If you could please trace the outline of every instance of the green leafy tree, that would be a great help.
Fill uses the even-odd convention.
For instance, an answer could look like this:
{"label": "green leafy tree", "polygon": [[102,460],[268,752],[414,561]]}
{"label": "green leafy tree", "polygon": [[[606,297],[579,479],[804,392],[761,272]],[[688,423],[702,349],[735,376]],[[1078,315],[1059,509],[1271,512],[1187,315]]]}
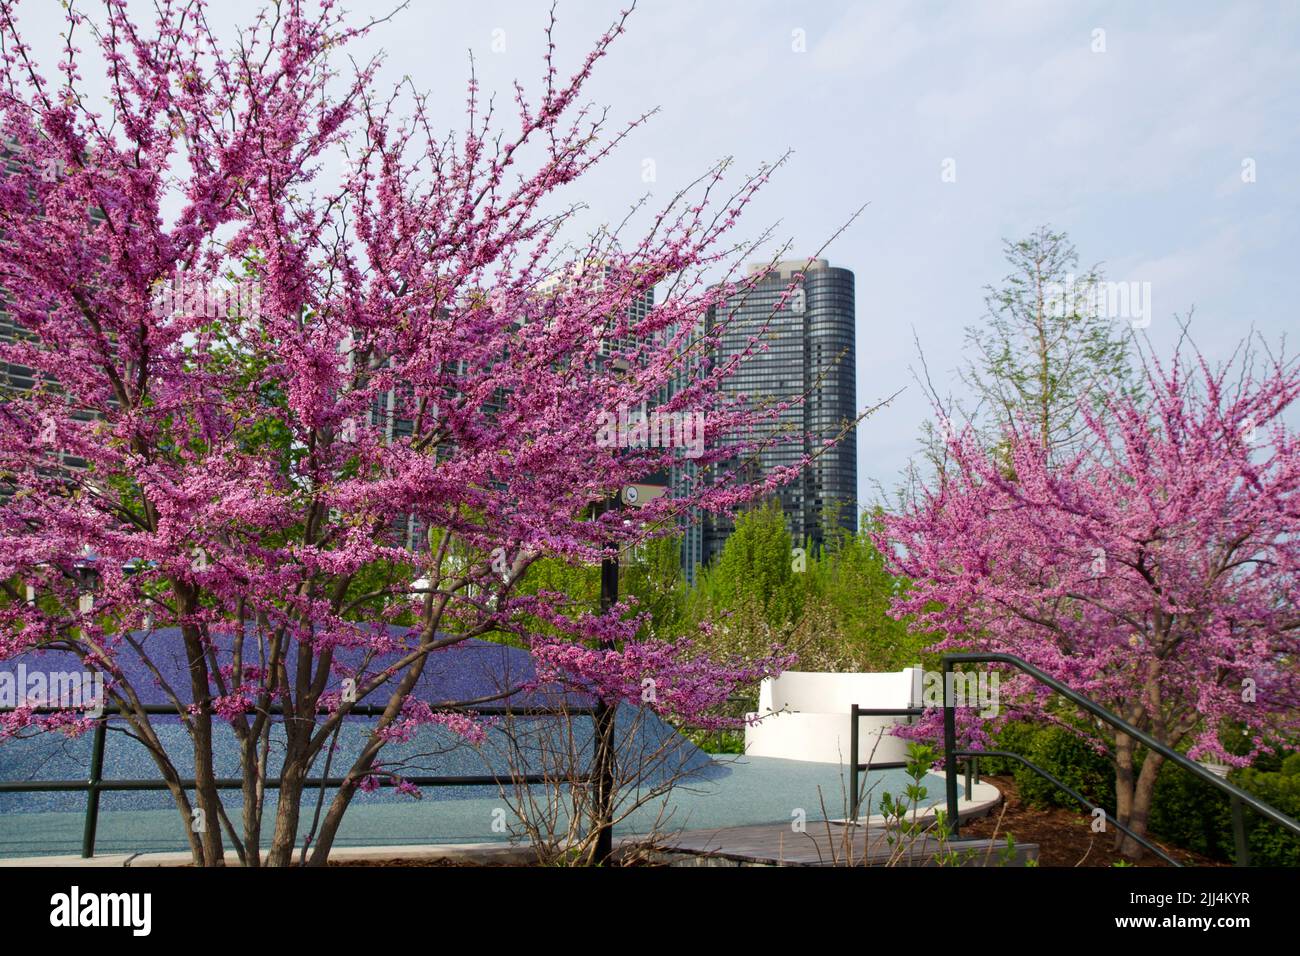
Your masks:
{"label": "green leafy tree", "polygon": [[[687,591],[680,563],[680,537],[664,537],[645,541],[620,556],[619,595],[632,606],[631,614],[650,612],[650,621],[641,636],[668,640],[680,635],[687,597]],[[573,563],[554,557],[536,559],[516,588],[520,594],[534,594],[544,591],[565,595],[567,612],[574,617],[592,611],[599,605],[601,568],[599,564]],[[543,631],[552,630],[547,625],[533,620],[532,625]]]}
{"label": "green leafy tree", "polygon": [[[1105,396],[1141,392],[1133,370],[1134,332],[1109,312],[1110,295],[1098,265],[1080,271],[1078,253],[1067,234],[1043,225],[1021,240],[1004,242],[1005,257],[1011,269],[1000,285],[985,287],[986,312],[981,322],[965,327],[969,358],[958,372],[967,394],[961,399],[939,396],[921,354],[921,372],[915,376],[929,393],[938,417],[921,423],[921,456],[937,479],[948,474],[948,441],[953,432],[971,423],[982,441],[1010,472],[1008,434],[1028,431],[1055,461],[1078,450],[1088,438],[1081,411],[1082,404],[1098,407]],[[901,496],[906,501],[917,492],[921,476],[912,468]]]}
{"label": "green leafy tree", "polygon": [[890,603],[911,584],[887,572],[884,559],[870,538],[877,518],[869,515],[855,534],[829,521],[825,544],[819,551],[797,558],[791,551],[792,543],[779,507],[773,503],[739,516],[736,530],[713,565],[702,570],[697,588],[687,598],[687,619],[711,624],[709,653],[756,656],[774,644],[798,655],[801,670],[842,671],[890,671],[920,662],[923,648],[935,638],[909,631],[908,623],[889,616]]}
{"label": "green leafy tree", "polygon": [[650,636],[665,639],[680,632],[687,599],[687,588],[681,565],[681,536],[653,538],[635,547],[622,561],[620,580],[620,593],[634,599],[639,611],[651,613]]}
{"label": "green leafy tree", "polygon": [[735,528],[715,562],[702,570],[693,601],[696,618],[724,609],[736,609],[751,601],[762,614],[763,619],[775,628],[785,628],[797,620],[802,610],[804,583],[794,569],[796,557],[793,542],[778,502],[771,501],[735,516]]}
{"label": "green leafy tree", "polygon": [[1010,431],[1030,427],[1041,445],[1057,455],[1077,448],[1086,431],[1080,415],[1080,402],[1134,387],[1130,355],[1131,332],[1097,306],[1104,279],[1097,265],[1078,273],[1079,256],[1068,235],[1044,225],[1022,240],[1004,242],[1005,257],[1012,269],[1000,286],[986,288],[986,316],[982,323],[966,327],[965,338],[973,356],[962,371],[962,380],[985,409],[986,429],[993,444]]}
{"label": "green leafy tree", "polygon": [[870,536],[878,528],[878,515],[866,515],[857,534],[839,534],[828,537],[828,546],[809,563],[806,581],[806,606],[820,608],[827,612],[841,645],[839,652],[845,662],[852,662],[852,669],[881,671],[898,669],[918,663],[924,647],[934,639],[928,635],[909,632],[908,622],[889,616],[891,602],[910,587],[910,581],[888,573],[883,557]]}

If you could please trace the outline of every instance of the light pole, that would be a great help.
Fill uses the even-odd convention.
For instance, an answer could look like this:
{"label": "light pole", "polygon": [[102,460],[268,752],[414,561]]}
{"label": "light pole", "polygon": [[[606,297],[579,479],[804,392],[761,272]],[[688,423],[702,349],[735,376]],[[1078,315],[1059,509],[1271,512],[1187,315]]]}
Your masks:
{"label": "light pole", "polygon": [[[595,707],[594,722],[595,747],[593,773],[594,778],[597,833],[594,854],[596,864],[606,864],[612,853],[612,830],[616,789],[616,748],[615,744],[616,704],[598,700]],[[606,499],[601,513],[626,507],[639,508],[667,492],[667,474],[656,473],[647,478],[645,483],[628,485],[610,499]],[[600,612],[606,613],[617,603],[619,596],[619,560],[616,551],[613,556],[603,558],[601,565]],[[600,645],[601,650],[615,650],[612,639],[602,637]]]}
{"label": "light pole", "polygon": [[[614,736],[617,705],[601,698],[596,701],[593,723],[595,748],[593,773],[595,790],[595,824],[597,829],[594,856],[597,865],[604,865],[612,854],[612,832],[615,789],[615,757]],[[601,565],[599,608],[602,614],[607,613],[618,601],[619,579],[619,563],[616,551],[613,556],[603,557]],[[599,647],[604,651],[614,650],[612,638],[602,636]],[[617,497],[607,500],[601,513],[616,507]]]}
{"label": "light pole", "polygon": [[[617,706],[598,697],[593,716],[593,742],[594,746],[592,775],[596,837],[593,853],[595,865],[605,865],[612,855],[612,832],[615,792],[615,760],[614,735]],[[619,564],[616,550],[614,555],[602,558],[601,568],[599,609],[603,616],[618,602]],[[631,366],[626,359],[615,357],[609,361],[609,366],[619,378],[626,376]],[[595,519],[619,505],[618,493],[605,499],[603,506],[595,510]],[[614,650],[614,642],[609,637],[601,637],[599,646],[602,651]]]}

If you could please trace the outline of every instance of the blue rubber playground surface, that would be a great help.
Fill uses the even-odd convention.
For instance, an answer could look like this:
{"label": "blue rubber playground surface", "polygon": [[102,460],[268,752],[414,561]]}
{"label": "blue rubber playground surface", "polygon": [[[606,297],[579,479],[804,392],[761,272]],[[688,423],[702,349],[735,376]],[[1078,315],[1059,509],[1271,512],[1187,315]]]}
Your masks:
{"label": "blue rubber playground surface", "polygon": [[[735,756],[717,758],[699,778],[683,780],[667,797],[662,830],[669,831],[791,821],[800,810],[809,822],[844,816],[842,795],[846,787],[837,767],[825,764],[767,758]],[[514,822],[505,802],[497,796],[474,796],[471,788],[442,789],[419,800],[377,793],[359,795],[347,812],[335,845],[347,847],[506,842],[512,837],[493,828],[501,818]],[[184,851],[188,848],[177,809],[133,807],[135,794],[105,793],[101,797],[96,850],[98,854]],[[23,809],[19,795],[6,794],[0,804],[0,857],[79,854],[84,817],[81,808],[55,811]],[[641,807],[615,830],[618,836],[652,831],[665,801]],[[873,772],[869,782],[875,795],[884,790],[899,794],[905,785],[902,771]],[[931,797],[942,796],[942,780],[934,776],[925,780]],[[237,795],[226,795],[228,809],[237,810]],[[269,798],[266,814],[274,813],[274,798]],[[824,796],[825,818],[820,806]]]}
{"label": "blue rubber playground surface", "polygon": [[[638,778],[641,794],[671,778],[677,785],[634,810],[616,827],[616,835],[786,822],[800,815],[809,822],[846,816],[847,773],[839,767],[821,763],[743,756],[709,756],[648,711],[619,707],[616,735],[620,759],[648,767]],[[493,786],[424,787],[419,799],[387,787],[355,796],[334,845],[348,847],[505,842],[517,837],[518,819],[510,808],[519,795]],[[489,728],[487,742],[475,747],[445,728],[425,726],[408,742],[387,747],[382,760],[403,776],[509,776],[510,766],[536,772],[552,769],[540,752],[555,753],[556,727],[564,726],[565,753],[575,766],[589,766],[591,718],[575,716],[565,725],[552,718]],[[0,858],[80,853],[87,798],[84,791],[0,793]],[[95,848],[97,854],[182,851],[188,848],[183,821],[168,792],[158,791],[102,791]],[[416,693],[422,700],[439,701],[472,699],[529,675],[531,662],[526,652],[494,644],[468,642],[434,656]],[[27,739],[0,741],[0,781],[86,780],[93,735],[72,738],[47,732]],[[142,745],[124,733],[124,721],[110,721],[103,770],[104,780],[159,779],[158,769]],[[190,740],[176,718],[154,717],[154,727],[182,777],[193,775]],[[330,777],[343,773],[365,740],[373,721],[359,717],[346,723],[331,760]],[[239,777],[237,737],[225,726],[214,740],[217,777]],[[867,782],[872,806],[881,792],[902,793],[907,780],[902,770],[872,772]],[[239,824],[241,792],[227,789],[221,793],[228,816]],[[303,800],[302,834],[309,829],[319,790]],[[273,828],[276,794],[268,794],[264,814],[264,840]],[[27,667],[68,668],[69,662],[27,658]],[[930,776],[925,782],[933,799],[943,795],[942,779]],[[622,808],[631,808],[639,793],[630,785],[621,792]],[[270,766],[277,773],[280,734],[273,733]],[[551,741],[530,758],[530,739]],[[311,772],[323,776],[323,759]]]}

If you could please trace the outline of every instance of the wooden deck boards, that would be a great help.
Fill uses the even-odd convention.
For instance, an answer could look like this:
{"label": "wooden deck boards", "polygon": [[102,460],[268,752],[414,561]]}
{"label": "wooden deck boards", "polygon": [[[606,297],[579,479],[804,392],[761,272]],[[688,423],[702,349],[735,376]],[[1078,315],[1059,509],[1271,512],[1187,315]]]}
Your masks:
{"label": "wooden deck boards", "polygon": [[[896,840],[891,844],[884,828],[809,821],[804,832],[795,832],[789,823],[763,824],[704,830],[686,830],[669,839],[665,848],[671,852],[742,864],[807,866],[859,865],[884,867],[892,860],[898,865],[928,865],[940,847],[940,842],[932,837],[918,838],[903,851]],[[985,840],[948,841],[948,847],[963,856],[962,866],[1004,865],[1002,850],[1006,844]],[[1037,846],[1016,846],[1016,855],[1009,865],[1023,865],[1025,857],[1037,857]]]}

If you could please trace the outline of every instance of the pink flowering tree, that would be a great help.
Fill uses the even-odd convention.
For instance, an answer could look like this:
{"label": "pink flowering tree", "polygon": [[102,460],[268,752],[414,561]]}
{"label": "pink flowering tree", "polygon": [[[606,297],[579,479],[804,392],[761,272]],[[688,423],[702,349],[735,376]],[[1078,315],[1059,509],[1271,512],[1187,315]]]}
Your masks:
{"label": "pink flowering tree", "polygon": [[[915,615],[916,625],[948,635],[938,648],[965,648],[1016,654],[1105,706],[1167,746],[1186,749],[1191,757],[1239,766],[1295,730],[1300,716],[1300,611],[1300,442],[1283,420],[1300,391],[1297,365],[1272,358],[1258,362],[1245,350],[1221,369],[1182,349],[1169,362],[1147,361],[1144,397],[1123,396],[1080,408],[1096,446],[1054,466],[1029,428],[1006,436],[1005,445],[992,454],[966,432],[948,440],[952,468],[900,515],[886,518],[880,541],[897,572],[913,579],[915,587],[895,602],[895,613]],[[1081,728],[1114,758],[1118,820],[1144,835],[1154,787],[1164,759],[1054,703],[1051,693],[1025,678],[1002,683],[1000,717],[1034,714]],[[963,709],[969,741],[986,741],[988,726]],[[1125,854],[1139,855],[1139,845],[1116,834]]]}
{"label": "pink flowering tree", "polygon": [[[564,595],[516,593],[518,580],[540,555],[592,563],[674,528],[688,509],[733,510],[794,475],[798,466],[747,486],[736,479],[745,459],[771,437],[781,411],[727,398],[697,320],[714,303],[746,292],[739,264],[751,248],[728,237],[770,168],[733,182],[724,162],[634,226],[580,232],[574,184],[646,117],[617,128],[578,97],[624,23],[620,19],[564,80],[549,41],[537,92],[517,87],[511,123],[470,84],[464,133],[438,135],[425,95],[406,88],[377,92],[377,59],[354,64],[349,45],[381,22],[350,24],[331,3],[275,3],[228,44],[211,29],[205,3],[161,1],[147,25],[131,19],[124,0],[107,0],[97,21],[71,8],[57,73],[41,73],[8,1],[0,0],[0,112],[9,173],[0,179],[0,286],[19,339],[0,346],[0,360],[31,370],[29,384],[4,394],[0,414],[0,659],[47,651],[73,654],[107,681],[108,704],[152,755],[185,822],[198,810],[215,825],[187,830],[195,862],[218,866],[228,845],[250,866],[291,861],[306,782],[354,706],[380,706],[383,714],[321,818],[310,861],[323,864],[351,799],[383,775],[383,748],[434,722],[475,740],[484,729],[456,703],[412,696],[431,654],[482,634],[537,645],[538,680],[567,680],[611,702],[645,703],[645,680],[658,689],[649,705],[669,719],[706,723],[735,687],[785,663],[710,661],[683,644],[640,644],[634,608],[562,614]],[[696,477],[628,516],[599,506],[623,485],[684,462]],[[145,708],[147,693],[163,693],[191,740],[196,787],[190,791]],[[243,819],[229,819],[219,799],[212,740],[222,722],[238,735]],[[21,707],[4,715],[4,734],[84,729],[91,717]],[[659,411],[657,440],[609,441],[601,427],[646,403]],[[99,71],[109,94],[100,104],[79,89],[86,71]],[[281,778],[275,818],[262,820],[270,777]],[[179,654],[186,663],[178,680],[161,663]],[[284,750],[270,750],[271,726],[279,723]]]}

